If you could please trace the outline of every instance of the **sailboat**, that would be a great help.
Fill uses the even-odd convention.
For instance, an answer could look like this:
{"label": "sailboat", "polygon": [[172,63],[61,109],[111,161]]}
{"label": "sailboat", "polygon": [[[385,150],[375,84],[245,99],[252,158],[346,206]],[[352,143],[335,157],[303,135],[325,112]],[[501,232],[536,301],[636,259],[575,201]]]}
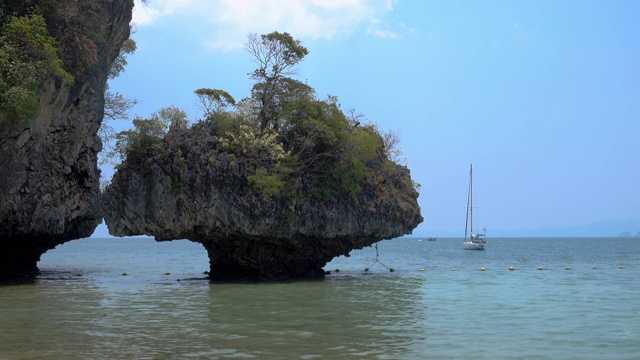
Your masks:
{"label": "sailboat", "polygon": [[473,186],[472,163],[470,169],[469,185],[467,207],[466,219],[465,228],[465,236],[463,244],[465,250],[484,250],[486,245],[486,228],[483,228],[483,233],[473,233]]}

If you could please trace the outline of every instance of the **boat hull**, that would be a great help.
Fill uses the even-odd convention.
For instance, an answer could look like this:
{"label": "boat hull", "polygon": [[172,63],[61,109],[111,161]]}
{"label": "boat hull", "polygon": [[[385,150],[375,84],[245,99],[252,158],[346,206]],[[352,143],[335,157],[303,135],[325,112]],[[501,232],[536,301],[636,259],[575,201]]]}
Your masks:
{"label": "boat hull", "polygon": [[485,248],[486,243],[474,242],[465,242],[463,243],[465,251],[466,250],[484,250]]}

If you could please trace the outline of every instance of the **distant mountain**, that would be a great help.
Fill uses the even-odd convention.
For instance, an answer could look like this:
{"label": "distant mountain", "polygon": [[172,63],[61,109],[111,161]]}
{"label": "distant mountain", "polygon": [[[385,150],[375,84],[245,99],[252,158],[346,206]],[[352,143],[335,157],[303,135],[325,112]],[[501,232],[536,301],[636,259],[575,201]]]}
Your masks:
{"label": "distant mountain", "polygon": [[[640,219],[627,219],[625,220],[605,220],[582,225],[555,227],[547,227],[535,229],[493,229],[489,228],[487,232],[489,237],[590,237],[615,237],[625,233],[625,236],[631,237],[640,227]],[[415,233],[410,236],[419,237],[433,236],[450,237],[463,237],[464,233],[462,228],[462,231],[431,231],[428,233],[422,230],[420,234]],[[638,231],[634,237],[640,237],[640,231]]]}
{"label": "distant mountain", "polygon": [[637,228],[640,229],[640,219],[627,219],[625,220],[605,220],[582,225],[555,227],[549,227],[531,230],[510,230],[504,231],[496,230],[492,232],[496,236],[545,237],[555,236],[562,237],[614,237],[624,232],[628,232],[631,237],[631,231],[635,232]]}

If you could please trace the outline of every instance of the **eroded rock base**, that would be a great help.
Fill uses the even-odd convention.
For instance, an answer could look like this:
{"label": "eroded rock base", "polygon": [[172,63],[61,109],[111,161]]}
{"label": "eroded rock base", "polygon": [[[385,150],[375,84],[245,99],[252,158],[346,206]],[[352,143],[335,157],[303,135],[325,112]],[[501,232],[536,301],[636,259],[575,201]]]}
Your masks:
{"label": "eroded rock base", "polygon": [[4,242],[0,244],[0,280],[14,279],[25,277],[32,277],[38,274],[37,262],[39,261],[42,254],[56,246],[58,242],[40,238],[22,238],[12,242]]}
{"label": "eroded rock base", "polygon": [[375,240],[355,243],[347,239],[340,240],[312,239],[307,239],[299,241],[266,239],[244,239],[210,242],[202,242],[208,253],[210,261],[210,269],[209,276],[212,281],[271,281],[297,279],[323,278],[325,274],[323,267],[335,257],[348,254],[351,250],[371,245]]}

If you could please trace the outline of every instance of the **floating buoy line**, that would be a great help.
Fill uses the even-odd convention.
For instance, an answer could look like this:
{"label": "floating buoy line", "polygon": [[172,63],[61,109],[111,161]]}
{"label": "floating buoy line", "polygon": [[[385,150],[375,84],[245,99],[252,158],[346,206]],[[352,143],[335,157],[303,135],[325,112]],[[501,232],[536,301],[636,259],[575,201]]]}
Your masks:
{"label": "floating buoy line", "polygon": [[[377,242],[375,245],[376,257],[373,263],[368,267],[363,270],[367,273],[375,264],[379,264],[387,269],[391,272],[395,271],[394,269],[382,263],[379,259],[379,252]],[[488,270],[486,267],[481,267],[477,270],[484,272]],[[427,270],[424,266],[418,269],[420,272],[424,272]],[[541,266],[540,266],[534,269],[536,269],[540,271],[547,269]],[[563,270],[572,270],[573,268],[569,266],[565,266]],[[514,271],[517,269],[514,267],[508,267],[508,271]],[[597,266],[592,266],[591,269],[593,270],[597,270],[600,268]],[[457,268],[453,267],[449,270],[452,272],[456,272]],[[622,270],[627,268],[621,265],[617,268]],[[340,269],[335,268],[334,273],[340,273]],[[330,275],[332,271],[325,271],[325,275]],[[123,272],[120,276],[127,276],[130,274]],[[170,272],[166,272],[162,274],[166,276],[171,275]],[[75,276],[80,277],[84,275],[78,272]],[[203,274],[207,275],[210,273],[205,270]],[[181,281],[179,278],[177,281]]]}
{"label": "floating buoy line", "polygon": [[[372,264],[368,267],[363,270],[367,273],[375,264],[379,264],[387,269],[391,272],[395,272],[394,268],[392,268],[382,263],[379,259],[379,255],[377,245],[376,248],[376,258]],[[549,270],[550,269],[540,266],[537,267],[532,268],[539,271],[545,270]],[[490,270],[484,267],[480,267],[477,271],[484,272]],[[570,266],[565,266],[564,270],[568,271],[574,269]],[[420,267],[419,270],[421,272],[426,272],[428,268]],[[517,269],[512,266],[507,268],[509,272],[510,271],[514,271]],[[458,269],[454,267],[450,268],[450,272],[456,272]],[[623,270],[627,268],[621,265],[616,268]],[[597,265],[590,268],[596,270],[600,269]],[[340,270],[339,269],[335,269],[334,272],[339,274]],[[331,275],[331,271],[326,271],[326,275]]]}
{"label": "floating buoy line", "polygon": [[[549,269],[544,267],[540,266],[533,269],[540,271]],[[480,267],[478,270],[482,272],[487,271],[488,271],[488,269],[484,267]],[[565,266],[563,270],[573,270],[573,268],[569,266]],[[509,272],[510,271],[514,271],[517,269],[514,267],[508,267]],[[453,267],[449,270],[453,272],[454,272],[458,270],[457,268]],[[425,267],[422,267],[418,270],[422,272],[426,271]],[[590,268],[594,270],[596,270],[600,268],[596,266],[594,266]],[[624,266],[618,266],[618,269],[626,269],[626,267]]]}

